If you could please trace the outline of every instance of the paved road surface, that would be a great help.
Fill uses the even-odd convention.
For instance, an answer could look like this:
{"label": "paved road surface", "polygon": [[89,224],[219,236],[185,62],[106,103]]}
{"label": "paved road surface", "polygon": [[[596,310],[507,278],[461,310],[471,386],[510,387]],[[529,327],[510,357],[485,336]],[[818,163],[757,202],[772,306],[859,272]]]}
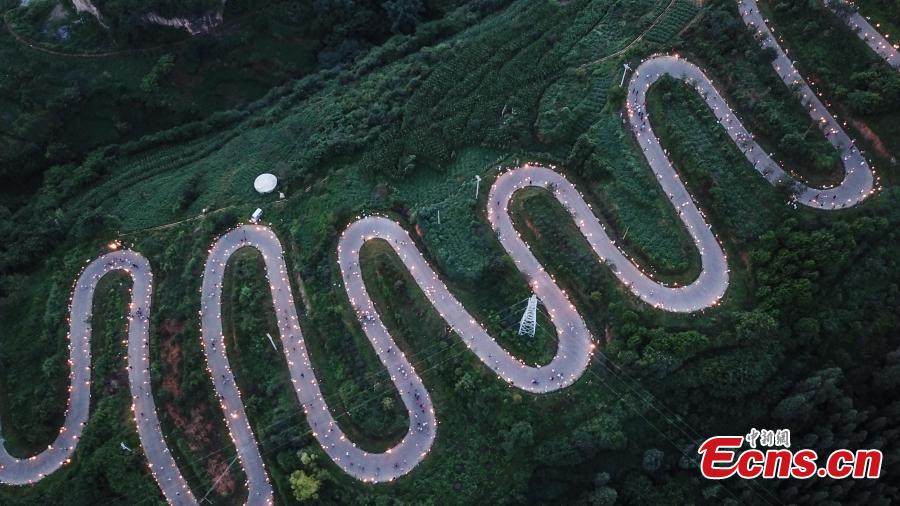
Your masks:
{"label": "paved road surface", "polygon": [[[810,116],[833,146],[839,151],[844,169],[844,177],[840,184],[830,188],[815,188],[800,182],[779,165],[753,138],[706,75],[695,65],[676,56],[657,56],[644,61],[636,70],[629,84],[627,107],[630,124],[647,159],[671,200],[673,193],[669,188],[672,178],[677,179],[677,175],[653,131],[646,107],[646,94],[652,84],[665,74],[690,83],[705,100],[719,122],[755,169],[773,184],[788,183],[793,186],[797,201],[805,205],[822,209],[836,209],[854,206],[874,193],[876,180],[874,173],[857,147],[796,70],[765,24],[754,0],[738,1],[744,22],[756,29],[764,47],[771,47],[777,54],[772,66],[786,85],[797,88],[801,101]],[[673,201],[677,208],[682,196]]]}
{"label": "paved road surface", "polygon": [[426,297],[471,351],[508,383],[527,392],[544,393],[567,387],[580,377],[591,360],[595,343],[578,311],[534,257],[514,228],[505,208],[513,194],[527,185],[552,188],[599,255],[615,267],[616,274],[642,299],[670,311],[694,311],[717,303],[727,287],[727,267],[724,254],[692,201],[682,205],[681,213],[702,252],[704,270],[696,282],[681,288],[666,287],[651,280],[616,248],[576,189],[561,175],[544,167],[528,166],[502,174],[491,190],[488,216],[500,240],[547,309],[559,336],[557,354],[549,364],[531,368],[502,348],[449,291],[400,224],[383,217],[365,217],[347,227],[339,242],[338,259],[347,295],[376,354],[390,373],[410,416],[408,432],[399,444],[382,454],[363,451],[345,436],[325,403],[305,346],[279,240],[268,227],[243,225],[221,237],[213,247],[204,273],[202,318],[203,338],[209,368],[250,486],[251,503],[271,503],[272,490],[227,359],[221,323],[221,293],[224,270],[230,256],[243,247],[255,248],[262,253],[278,322],[282,345],[297,395],[316,438],[339,467],[359,480],[375,482],[390,481],[407,473],[425,457],[434,440],[437,423],[429,393],[402,351],[397,347],[378,314],[362,279],[359,253],[364,244],[375,239],[387,242],[397,253]]}
{"label": "paved road surface", "polygon": [[658,308],[674,312],[693,312],[716,304],[724,294],[728,284],[728,270],[726,257],[719,243],[673,169],[659,168],[657,179],[673,204],[682,222],[688,230],[701,257],[701,272],[696,280],[684,287],[667,286],[654,280],[622,252],[609,237],[591,209],[571,183],[558,173],[546,168],[534,166],[525,166],[499,176],[490,193],[488,216],[501,243],[516,263],[517,267],[531,279],[534,291],[546,305],[548,297],[540,292],[545,286],[552,285],[552,281],[531,253],[515,229],[507,210],[509,200],[515,192],[528,186],[548,188],[569,212],[577,226],[601,261],[607,264],[624,285],[643,301]]}
{"label": "paved road surface", "polygon": [[[427,454],[436,436],[437,421],[429,394],[403,352],[397,348],[374,307],[361,276],[358,252],[367,241],[384,240],[397,252],[428,299],[473,353],[512,386],[537,394],[568,387],[581,376],[591,359],[595,343],[578,311],[538,262],[513,226],[507,205],[516,192],[529,186],[547,189],[564,205],[596,254],[638,298],[662,310],[691,313],[718,303],[728,287],[728,269],[725,254],[695,202],[685,188],[652,131],[645,109],[646,92],[652,83],[665,73],[692,83],[755,168],[772,183],[791,179],[752,139],[709,80],[698,67],[676,57],[663,56],[644,61],[630,81],[627,104],[629,120],[651,168],[700,252],[702,268],[697,280],[685,286],[666,286],[649,277],[615,245],[580,194],[562,175],[547,168],[529,165],[499,175],[489,194],[487,216],[500,241],[549,312],[559,337],[557,354],[547,366],[530,367],[505,351],[451,294],[399,224],[383,217],[364,217],[348,227],[340,239],[338,257],[345,288],[364,331],[397,388],[409,414],[409,430],[400,443],[384,453],[365,453],[344,435],[324,401],[303,340],[280,243],[270,228],[246,224],[222,236],[210,251],[203,276],[201,313],[202,337],[208,367],[248,482],[248,504],[273,504],[273,492],[226,355],[221,316],[222,279],[229,257],[242,247],[256,248],[263,254],[286,360],[294,387],[315,437],[338,466],[357,479],[373,482],[389,481],[409,473]],[[71,389],[65,422],[57,439],[44,452],[27,459],[15,459],[0,446],[0,482],[8,484],[34,483],[69,461],[88,417],[90,393],[90,322],[92,298],[98,280],[111,271],[121,270],[131,275],[134,282],[129,318],[128,360],[134,412],[141,441],[153,473],[169,503],[197,504],[164,444],[149,383],[148,326],[152,280],[149,264],[139,253],[124,251],[108,254],[89,264],[77,280],[70,310]],[[833,145],[841,152],[845,170],[844,180],[834,188],[816,189],[797,183],[797,201],[816,208],[831,209],[853,206],[873,193],[875,178],[859,151],[803,81],[765,26],[753,0],[739,2],[744,20],[763,34],[764,44],[774,48],[778,56],[773,66],[787,85],[799,85],[803,103]]]}
{"label": "paved road surface", "polygon": [[[780,45],[763,18],[755,0],[738,0],[740,13],[745,23],[757,31],[757,38],[762,41],[762,46],[774,50],[777,56],[772,65],[777,74],[788,87],[797,88],[802,103],[809,115],[825,134],[830,143],[840,152],[845,171],[843,181],[836,187],[824,191],[799,184],[798,201],[804,205],[824,209],[830,209],[854,206],[875,192],[876,180],[874,173],[857,147],[795,68],[787,53]],[[745,153],[749,160],[761,171],[772,170],[774,174],[781,168],[754,142],[751,150]],[[719,97],[717,118],[728,106]],[[740,123],[729,109],[728,113],[735,123]],[[734,139],[733,133],[736,129],[729,128],[729,134]],[[710,85],[707,89],[716,90]],[[741,125],[740,130],[746,132]]]}
{"label": "paved road surface", "polygon": [[896,44],[891,44],[888,39],[869,23],[869,22],[858,10],[846,15],[836,13],[857,35],[863,41],[878,55],[886,61],[891,66],[900,70],[900,45]]}
{"label": "paved road surface", "polygon": [[20,459],[13,457],[0,444],[0,483],[19,485],[33,483],[52,473],[71,459],[88,418],[90,402],[91,360],[90,352],[92,301],[96,286],[101,278],[113,271],[122,271],[130,275],[133,281],[132,294],[128,317],[128,371],[136,423],[143,450],[149,461],[151,470],[168,501],[173,504],[192,504],[196,502],[179,472],[163,438],[151,391],[148,351],[149,325],[148,320],[152,290],[152,275],[149,263],[144,257],[134,251],[120,251],[105,255],[87,265],[80,275],[74,287],[70,307],[70,393],[64,424],[54,442],[43,452],[30,458]]}

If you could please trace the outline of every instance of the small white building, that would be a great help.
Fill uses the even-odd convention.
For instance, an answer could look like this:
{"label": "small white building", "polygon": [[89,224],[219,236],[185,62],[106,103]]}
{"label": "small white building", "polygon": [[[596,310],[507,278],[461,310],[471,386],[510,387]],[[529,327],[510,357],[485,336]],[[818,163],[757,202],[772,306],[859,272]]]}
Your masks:
{"label": "small white building", "polygon": [[250,220],[250,222],[255,224],[259,221],[262,216],[263,212],[261,208],[257,208],[252,214]]}

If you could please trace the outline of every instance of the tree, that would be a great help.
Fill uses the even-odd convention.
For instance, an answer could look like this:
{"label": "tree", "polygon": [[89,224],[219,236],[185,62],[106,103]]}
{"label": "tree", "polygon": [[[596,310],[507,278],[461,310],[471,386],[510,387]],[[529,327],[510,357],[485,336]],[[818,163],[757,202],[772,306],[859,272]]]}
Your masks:
{"label": "tree", "polygon": [[615,504],[618,498],[618,495],[615,489],[605,486],[600,487],[590,494],[589,499],[591,505],[596,506],[611,506]]}
{"label": "tree", "polygon": [[299,502],[315,501],[322,486],[323,481],[330,479],[329,473],[318,466],[318,455],[306,449],[302,449],[296,454],[300,461],[301,465],[301,469],[296,470],[289,476],[289,480],[295,499]]}
{"label": "tree", "polygon": [[161,81],[165,78],[173,71],[175,62],[175,56],[171,54],[164,54],[159,59],[152,69],[142,79],[140,87],[143,92],[149,94],[156,92],[158,89]]}
{"label": "tree", "polygon": [[354,7],[354,3],[353,0],[314,0],[313,5],[315,11],[319,14],[331,14],[335,13],[342,14],[347,14],[351,13]]}
{"label": "tree", "polygon": [[507,431],[502,431],[502,439],[501,446],[509,457],[517,450],[531,446],[533,443],[533,430],[531,425],[526,421],[518,421]]}
{"label": "tree", "polygon": [[619,86],[618,83],[615,83],[608,89],[607,94],[606,107],[612,111],[616,111],[622,108],[627,95],[627,88],[623,86]]}
{"label": "tree", "polygon": [[649,472],[655,472],[660,469],[663,462],[664,452],[661,450],[655,448],[646,450],[643,456],[642,464],[644,469]]}
{"label": "tree", "polygon": [[413,31],[424,13],[425,9],[422,0],[387,0],[382,5],[391,24],[391,31],[395,33],[409,33]]}
{"label": "tree", "polygon": [[319,490],[321,486],[321,481],[317,478],[306,473],[305,471],[297,470],[290,475],[289,480],[295,499],[300,502],[304,502],[317,499]]}
{"label": "tree", "polygon": [[861,114],[872,114],[876,112],[882,107],[883,101],[882,97],[878,93],[866,90],[853,90],[848,94],[847,101],[849,107],[855,112]]}

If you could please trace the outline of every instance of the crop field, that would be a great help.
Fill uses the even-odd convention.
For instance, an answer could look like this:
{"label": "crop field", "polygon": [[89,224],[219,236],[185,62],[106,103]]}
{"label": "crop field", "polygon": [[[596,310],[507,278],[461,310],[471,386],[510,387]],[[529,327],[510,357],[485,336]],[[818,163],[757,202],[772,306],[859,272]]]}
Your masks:
{"label": "crop field", "polygon": [[[503,347],[528,364],[547,364],[557,352],[558,335],[542,308],[535,338],[515,333],[530,287],[497,239],[485,215],[488,189],[500,172],[530,161],[555,167],[577,186],[617,244],[658,280],[687,284],[701,272],[700,256],[649,167],[623,117],[622,69],[656,53],[679,52],[703,66],[765,148],[811,182],[832,181],[841,174],[837,156],[753,43],[731,0],[482,0],[431,2],[415,30],[369,40],[354,58],[327,66],[309,35],[322,26],[306,24],[298,35],[285,20],[252,51],[284,51],[261,66],[280,77],[241,80],[229,93],[227,67],[209,78],[216,88],[211,97],[179,67],[160,92],[192,101],[177,91],[178,78],[191,82],[196,104],[133,135],[97,136],[113,115],[99,109],[65,137],[92,148],[33,173],[30,198],[6,201],[0,209],[7,244],[0,253],[0,415],[6,447],[17,458],[37,453],[55,437],[65,413],[68,375],[67,300],[78,271],[116,239],[148,257],[154,273],[150,359],[154,394],[168,445],[195,495],[217,504],[244,504],[246,481],[208,372],[200,335],[201,277],[210,245],[258,208],[283,245],[302,330],[326,402],[345,433],[367,451],[382,451],[400,441],[409,426],[406,409],[349,304],[336,259],[342,230],[362,215],[384,215],[399,221],[454,295]],[[872,72],[891,87],[885,69],[868,59],[854,35],[835,26],[816,43],[843,47],[832,55],[802,42],[804,17],[764,0],[779,31],[843,116],[865,123],[864,144],[886,182],[877,196],[859,208],[828,214],[788,205],[787,193],[759,177],[692,88],[665,78],[650,91],[647,105],[654,129],[728,254],[730,285],[722,304],[690,315],[660,312],[637,299],[590,250],[564,208],[546,191],[530,189],[516,195],[509,207],[518,231],[571,299],[600,347],[584,376],[567,390],[534,396],[501,382],[443,321],[387,242],[372,241],[361,251],[363,278],[385,324],[428,388],[440,423],[430,455],[408,476],[389,484],[361,484],[332,463],[312,434],[291,383],[261,256],[243,249],[229,263],[222,293],[227,353],[278,503],[367,504],[677,504],[732,501],[754,503],[765,493],[787,500],[816,492],[815,483],[711,483],[699,481],[693,462],[698,439],[774,419],[824,449],[826,433],[872,445],[878,425],[897,410],[887,399],[897,384],[893,337],[900,322],[883,308],[896,307],[900,210],[896,166],[876,149],[878,137],[888,153],[900,152],[896,110],[857,112],[848,101],[856,82],[840,74],[840,59],[849,58],[854,73]],[[92,410],[73,463],[31,487],[0,487],[1,504],[153,504],[165,502],[145,463],[130,411],[122,340],[128,279],[109,277],[98,288],[94,314]],[[135,57],[77,60],[37,52],[35,63],[87,76],[107,74],[132,91],[159,62],[159,50],[148,49]],[[178,46],[177,58],[254,34],[280,3],[267,4],[252,22]],[[897,497],[896,484],[848,484],[843,496]],[[259,196],[251,183],[263,171],[279,176],[277,191]],[[7,31],[0,31],[0,54],[22,55]],[[104,46],[86,30],[69,50]],[[829,402],[850,407],[817,427]],[[891,432],[880,442],[895,460],[900,438]],[[301,500],[296,484],[300,475],[319,484]],[[16,16],[12,28],[26,34],[37,25]],[[59,93],[50,81],[34,93]],[[0,107],[7,99],[0,71]]]}

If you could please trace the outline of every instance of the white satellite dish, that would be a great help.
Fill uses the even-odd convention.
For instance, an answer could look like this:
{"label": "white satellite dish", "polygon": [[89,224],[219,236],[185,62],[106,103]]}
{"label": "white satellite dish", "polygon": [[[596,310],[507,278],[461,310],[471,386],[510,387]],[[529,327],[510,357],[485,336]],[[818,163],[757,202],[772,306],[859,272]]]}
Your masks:
{"label": "white satellite dish", "polygon": [[277,185],[277,177],[269,173],[265,173],[260,175],[255,179],[254,183],[254,187],[257,192],[261,194],[265,194],[269,193],[273,191]]}

